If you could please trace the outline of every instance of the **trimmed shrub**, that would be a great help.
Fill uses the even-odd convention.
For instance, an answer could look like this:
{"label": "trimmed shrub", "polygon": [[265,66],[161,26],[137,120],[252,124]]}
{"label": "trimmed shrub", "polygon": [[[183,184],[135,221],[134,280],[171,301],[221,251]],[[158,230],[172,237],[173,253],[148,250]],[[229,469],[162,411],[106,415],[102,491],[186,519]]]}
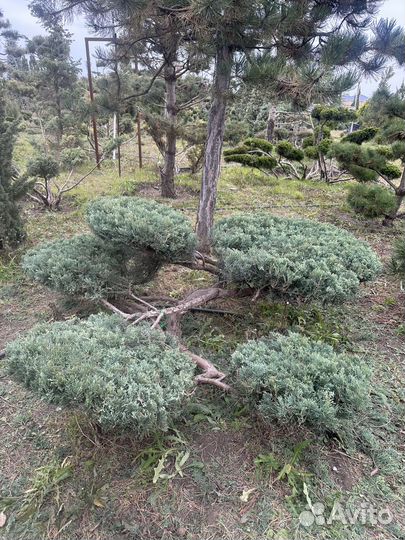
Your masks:
{"label": "trimmed shrub", "polygon": [[310,221],[274,217],[268,214],[245,215],[241,214],[221,220],[214,229],[214,248],[219,257],[223,278],[239,286],[249,286],[255,288],[267,288],[275,294],[289,298],[300,298],[306,300],[319,300],[323,302],[337,302],[346,300],[356,294],[360,283],[374,278],[382,268],[376,255],[367,244],[358,240],[350,234],[334,226]]}
{"label": "trimmed shrub", "polygon": [[315,138],[312,134],[311,136],[305,137],[302,142],[302,146],[304,149],[315,145]]}
{"label": "trimmed shrub", "polygon": [[376,182],[379,176],[377,172],[371,169],[366,168],[355,164],[347,164],[346,167],[347,171],[356,179],[360,182]]}
{"label": "trimmed shrub", "polygon": [[271,154],[271,153],[273,149],[273,144],[265,139],[264,139],[252,137],[251,138],[247,138],[242,144],[250,149],[254,149],[257,148],[267,153]]}
{"label": "trimmed shrub", "polygon": [[354,143],[359,145],[374,138],[378,131],[378,129],[373,127],[369,127],[367,128],[361,129],[348,134],[342,138],[342,142],[347,142]]}
{"label": "trimmed shrub", "polygon": [[282,141],[277,144],[276,149],[277,152],[280,156],[292,161],[302,161],[304,158],[304,152],[300,149],[294,146],[291,142],[287,141]]}
{"label": "trimmed shrub", "polygon": [[396,205],[394,193],[383,187],[378,185],[373,185],[358,184],[350,186],[347,199],[349,205],[354,211],[363,215],[366,217],[373,218],[386,215],[390,215],[395,209]]}
{"label": "trimmed shrub", "polygon": [[52,289],[67,295],[84,297],[90,299],[94,299],[113,295],[128,289],[128,285],[145,283],[151,279],[160,266],[160,260],[149,253],[140,251],[131,253],[131,258],[126,257],[117,250],[113,251],[100,239],[92,235],[80,235],[67,239],[63,239],[45,243],[27,252],[23,258],[22,267],[30,278]]}
{"label": "trimmed shrub", "polygon": [[310,159],[317,159],[319,154],[318,147],[316,146],[306,146],[304,152],[305,152],[305,156]]}
{"label": "trimmed shrub", "polygon": [[92,315],[86,321],[75,320],[38,325],[22,338],[11,343],[6,350],[6,359],[9,372],[18,380],[50,401],[83,408],[103,429],[131,430],[141,437],[155,432],[167,430],[171,421],[180,414],[183,401],[192,384],[193,366],[188,357],[183,354],[171,338],[158,330],[152,330],[148,325],[128,326],[119,317],[112,315]]}
{"label": "trimmed shrub", "polygon": [[310,339],[297,333],[291,333],[286,336],[271,333],[268,339],[248,342],[239,346],[232,357],[231,364],[237,374],[237,385],[265,421],[270,422],[276,421],[282,424],[304,424],[321,433],[325,432],[340,433],[353,424],[356,415],[370,408],[370,383],[371,371],[367,365],[356,358],[336,353],[330,345]]}
{"label": "trimmed shrub", "polygon": [[394,272],[399,274],[405,277],[405,240],[401,239],[395,243],[394,247],[394,251],[392,261],[392,265]]}
{"label": "trimmed shrub", "polygon": [[402,169],[397,165],[393,163],[387,162],[384,166],[380,167],[379,171],[381,175],[382,176],[392,180],[400,177],[402,173]]}
{"label": "trimmed shrub", "polygon": [[127,197],[120,197],[116,198],[104,197],[89,204],[87,211],[87,218],[90,226],[96,235],[113,247],[121,250],[129,256],[131,251],[146,250],[152,250],[162,261],[169,262],[187,261],[191,258],[196,246],[196,237],[188,220],[179,212],[167,206],[149,200]]}
{"label": "trimmed shrub", "polygon": [[27,167],[27,175],[30,177],[36,177],[45,179],[49,181],[51,179],[59,175],[59,171],[60,172],[58,163],[53,158],[46,156],[39,156],[29,161]]}
{"label": "trimmed shrub", "polygon": [[274,157],[270,156],[259,155],[251,154],[232,154],[230,155],[226,155],[224,158],[226,162],[230,162],[239,163],[243,165],[248,166],[255,168],[262,169],[271,170],[277,165],[277,161]]}
{"label": "trimmed shrub", "polygon": [[122,287],[123,275],[123,264],[115,257],[106,251],[106,247],[101,240],[91,235],[81,235],[69,239],[65,239],[48,242],[28,251],[23,258],[22,265],[23,269],[30,278],[52,289],[68,295],[81,296],[88,298],[96,298],[104,296],[109,292],[116,292],[118,288]]}

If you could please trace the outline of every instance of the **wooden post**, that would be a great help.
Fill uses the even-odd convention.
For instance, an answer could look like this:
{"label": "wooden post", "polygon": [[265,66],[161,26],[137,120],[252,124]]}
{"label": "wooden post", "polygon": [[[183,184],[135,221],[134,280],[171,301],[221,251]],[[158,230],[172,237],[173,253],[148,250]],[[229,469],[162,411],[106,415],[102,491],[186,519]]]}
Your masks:
{"label": "wooden post", "polygon": [[142,150],[141,131],[141,123],[140,112],[138,112],[137,117],[137,130],[138,148],[139,166],[140,170],[143,166],[142,159]]}

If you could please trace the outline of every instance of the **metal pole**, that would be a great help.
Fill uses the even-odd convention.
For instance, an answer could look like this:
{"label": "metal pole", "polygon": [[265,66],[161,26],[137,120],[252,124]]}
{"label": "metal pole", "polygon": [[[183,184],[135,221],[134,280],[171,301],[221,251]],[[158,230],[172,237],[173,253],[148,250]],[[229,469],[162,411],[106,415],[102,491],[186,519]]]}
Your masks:
{"label": "metal pole", "polygon": [[143,165],[142,160],[142,150],[141,131],[141,125],[140,112],[138,112],[137,117],[137,130],[138,146],[139,166],[140,170],[141,169]]}
{"label": "metal pole", "polygon": [[[92,106],[94,106],[94,95],[92,78],[91,65],[89,45],[89,38],[85,38],[86,57],[87,61],[88,82],[90,99]],[[98,138],[96,116],[93,108],[92,111],[92,122],[94,142],[95,153],[96,161],[97,168],[100,169],[100,159],[101,161],[98,142]]]}
{"label": "metal pole", "polygon": [[[116,121],[117,133],[118,139],[120,136],[120,110],[121,86],[118,69],[119,68],[118,64],[117,51],[117,36],[115,32],[113,38],[115,57],[115,72],[117,79],[117,91],[118,109],[116,113]],[[120,178],[121,176],[121,147],[119,143],[117,147],[118,167],[118,172]]]}

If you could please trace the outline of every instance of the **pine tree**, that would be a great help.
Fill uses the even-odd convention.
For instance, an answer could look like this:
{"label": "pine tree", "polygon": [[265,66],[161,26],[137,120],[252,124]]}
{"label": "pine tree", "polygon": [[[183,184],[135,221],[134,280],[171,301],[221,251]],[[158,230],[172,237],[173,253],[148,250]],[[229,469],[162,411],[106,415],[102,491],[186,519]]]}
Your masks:
{"label": "pine tree", "polygon": [[[337,159],[341,167],[345,170],[355,179],[373,186],[351,191],[349,199],[351,206],[355,209],[369,215],[385,215],[383,225],[392,226],[395,219],[405,216],[401,211],[402,203],[405,197],[405,97],[400,90],[395,93],[390,93],[383,83],[373,96],[360,119],[363,123],[364,128],[347,135],[339,142],[331,145],[330,154]],[[378,182],[383,182],[386,188],[393,196],[385,195],[379,190],[373,189]]]}
{"label": "pine tree", "polygon": [[13,151],[18,131],[18,119],[6,110],[6,98],[5,81],[0,81],[0,250],[15,246],[24,239],[24,232],[17,201],[23,191],[21,182],[17,181],[17,175],[12,162]]}

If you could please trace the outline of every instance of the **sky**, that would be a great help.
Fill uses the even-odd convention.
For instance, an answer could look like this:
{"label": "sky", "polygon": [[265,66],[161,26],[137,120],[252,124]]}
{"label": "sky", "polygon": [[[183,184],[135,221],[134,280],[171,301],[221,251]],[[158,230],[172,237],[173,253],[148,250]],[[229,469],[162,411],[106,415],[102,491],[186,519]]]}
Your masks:
{"label": "sky", "polygon": [[[4,13],[6,18],[10,20],[14,29],[29,37],[45,32],[39,22],[30,13],[29,6],[29,1],[19,0],[0,0],[0,6]],[[72,56],[76,59],[81,61],[84,70],[84,59],[85,55],[84,42],[84,37],[91,34],[82,20],[77,19],[71,24],[67,25],[68,30],[73,34],[72,51]],[[394,18],[405,27],[405,0],[385,0],[382,4],[380,10],[380,17]],[[405,68],[396,66],[394,66],[395,73],[390,82],[392,88],[395,89],[401,85],[405,78]],[[378,85],[378,80],[374,80],[370,78],[362,81],[361,89],[363,94],[370,96]]]}

